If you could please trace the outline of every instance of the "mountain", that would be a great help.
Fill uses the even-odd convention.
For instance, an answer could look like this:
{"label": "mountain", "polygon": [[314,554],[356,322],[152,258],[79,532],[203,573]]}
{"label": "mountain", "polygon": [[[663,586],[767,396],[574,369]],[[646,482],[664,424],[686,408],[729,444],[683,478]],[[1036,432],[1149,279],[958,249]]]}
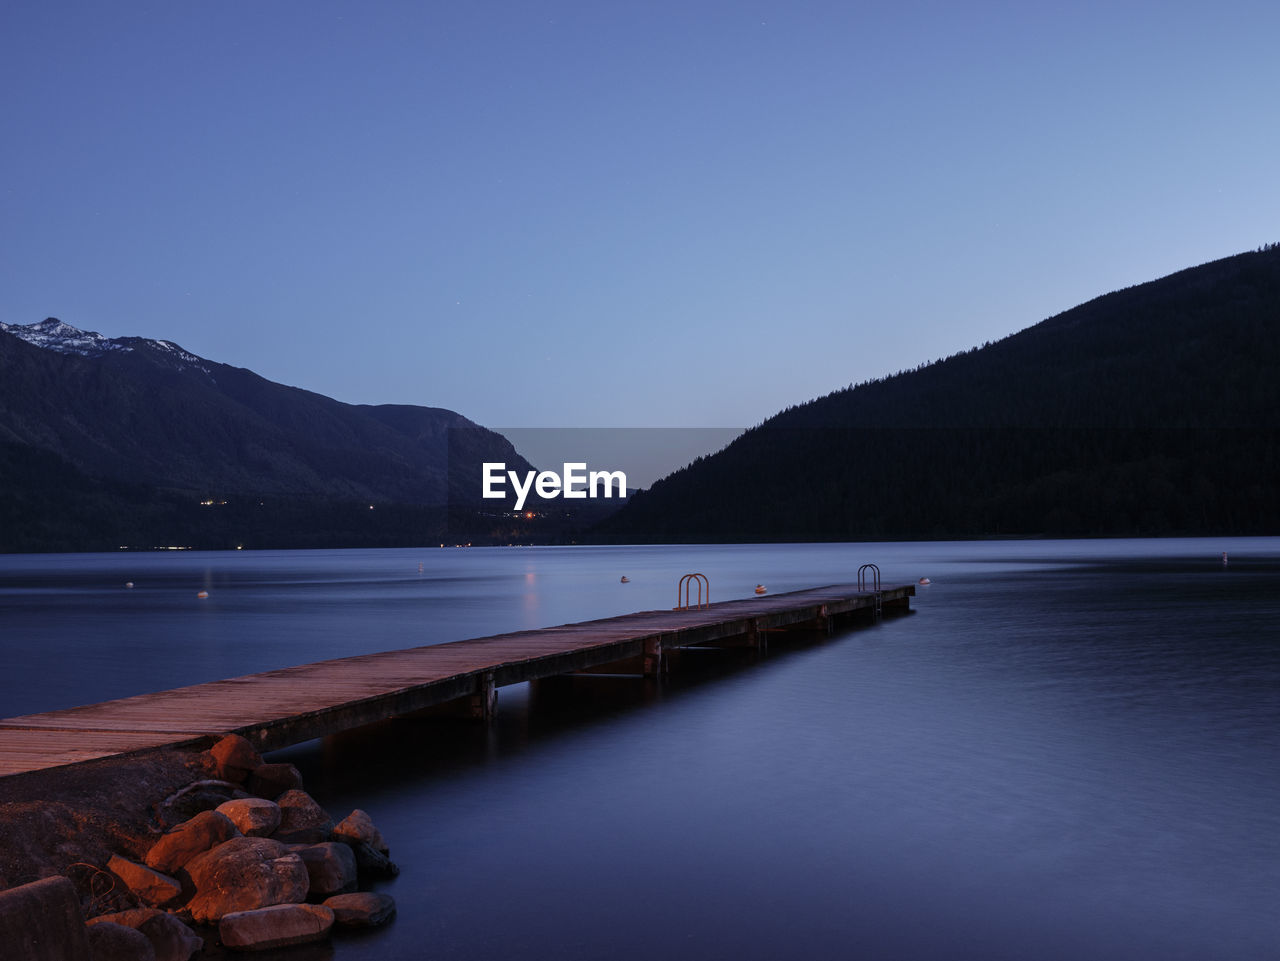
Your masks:
{"label": "mountain", "polygon": [[271,382],[250,371],[201,358],[168,341],[129,337],[111,339],[50,319],[31,325],[0,325],[0,488],[6,495],[0,518],[0,550],[42,550],[146,544],[222,546],[346,546],[439,540],[450,511],[478,511],[480,463],[503,460],[516,469],[529,469],[507,440],[450,410],[400,405],[350,405],[307,391]]}
{"label": "mountain", "polygon": [[641,492],[596,532],[607,541],[765,541],[1056,535],[1067,536],[1276,533],[1280,523],[1280,245],[1271,245],[1097,298],[997,342],[790,408],[744,434],[720,453],[701,459]]}

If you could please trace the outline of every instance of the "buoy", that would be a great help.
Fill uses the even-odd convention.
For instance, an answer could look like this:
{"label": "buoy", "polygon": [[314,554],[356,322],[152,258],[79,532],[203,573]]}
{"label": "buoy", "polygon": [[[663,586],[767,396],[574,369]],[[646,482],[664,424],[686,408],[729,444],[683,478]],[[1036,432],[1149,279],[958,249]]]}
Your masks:
{"label": "buoy", "polygon": [[207,591],[201,591],[197,593],[197,599],[206,599],[209,595]]}
{"label": "buoy", "polygon": [[630,580],[628,576],[623,575],[620,579],[621,584],[622,583],[629,583]]}
{"label": "buoy", "polygon": [[918,584],[923,586],[927,586],[931,584],[931,580],[927,577],[922,577],[918,580]]}
{"label": "buoy", "polygon": [[763,595],[767,592],[767,588],[762,584],[757,584],[754,590],[755,594],[759,595]]}
{"label": "buoy", "polygon": [[134,586],[134,582],[130,581],[125,583],[124,587],[131,590]]}

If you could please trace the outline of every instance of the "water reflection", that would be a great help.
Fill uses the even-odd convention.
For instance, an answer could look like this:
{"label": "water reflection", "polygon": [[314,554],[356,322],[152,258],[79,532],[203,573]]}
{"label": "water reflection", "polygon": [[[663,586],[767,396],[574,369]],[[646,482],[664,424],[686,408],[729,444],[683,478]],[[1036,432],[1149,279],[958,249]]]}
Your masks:
{"label": "water reflection", "polygon": [[[338,817],[359,806],[375,817],[404,873],[384,888],[398,899],[399,917],[386,931],[334,943],[339,961],[423,956],[469,958],[822,958],[1256,961],[1280,943],[1274,893],[1280,886],[1280,694],[1280,541],[1033,542],[435,552],[263,557],[123,568],[95,559],[63,565],[2,559],[0,620],[16,673],[1,680],[7,697],[60,698],[59,685],[101,691],[120,657],[181,675],[200,670],[251,662],[304,659],[525,628],[534,602],[542,625],[668,606],[681,573],[707,571],[715,597],[744,596],[761,581],[774,592],[846,579],[867,559],[880,563],[887,583],[932,579],[913,601],[916,614],[843,635],[771,643],[768,652],[692,652],[668,679],[584,678],[502,690],[495,725],[408,719],[293,750],[312,789]],[[217,606],[194,618],[193,576],[217,570]]]}

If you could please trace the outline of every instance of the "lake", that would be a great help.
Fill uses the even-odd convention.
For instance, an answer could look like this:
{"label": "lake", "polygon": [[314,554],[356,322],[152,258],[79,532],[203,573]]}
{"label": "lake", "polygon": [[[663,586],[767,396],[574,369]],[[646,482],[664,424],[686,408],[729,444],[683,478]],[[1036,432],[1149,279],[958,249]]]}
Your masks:
{"label": "lake", "polygon": [[399,915],[387,929],[288,954],[288,958],[645,959],[1073,959],[1241,961],[1277,956],[1280,928],[1280,538],[1042,541],[0,556],[0,717],[39,711],[305,662],[673,606],[680,574],[706,572],[715,599],[747,596],[762,581],[772,593],[853,580],[860,563],[877,562],[888,584],[928,578],[906,615],[831,636],[771,637],[769,653],[705,652],[659,682],[609,676],[501,689],[497,722],[398,721],[276,753],[302,768],[310,791],[338,818],[360,806],[378,823],[403,874],[379,887],[396,897]]}

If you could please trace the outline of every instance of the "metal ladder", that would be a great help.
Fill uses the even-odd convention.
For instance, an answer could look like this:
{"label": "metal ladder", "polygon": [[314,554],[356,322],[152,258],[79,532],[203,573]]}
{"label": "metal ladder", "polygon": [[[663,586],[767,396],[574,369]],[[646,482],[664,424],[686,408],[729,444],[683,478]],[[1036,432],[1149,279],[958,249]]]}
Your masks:
{"label": "metal ladder", "polygon": [[[683,576],[679,583],[677,591],[677,605],[673,610],[688,610],[696,607],[690,603],[691,585],[697,583],[697,601],[696,608],[700,609],[709,606],[710,600],[709,582],[705,575],[698,573],[691,573]],[[706,594],[705,603],[703,598],[704,586]]]}
{"label": "metal ladder", "polygon": [[867,592],[867,576],[869,571],[872,578],[872,590],[874,594],[874,607],[873,616],[878,619],[882,615],[882,598],[880,569],[874,564],[868,563],[862,565],[858,571],[858,586],[859,592]]}

